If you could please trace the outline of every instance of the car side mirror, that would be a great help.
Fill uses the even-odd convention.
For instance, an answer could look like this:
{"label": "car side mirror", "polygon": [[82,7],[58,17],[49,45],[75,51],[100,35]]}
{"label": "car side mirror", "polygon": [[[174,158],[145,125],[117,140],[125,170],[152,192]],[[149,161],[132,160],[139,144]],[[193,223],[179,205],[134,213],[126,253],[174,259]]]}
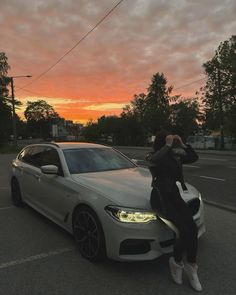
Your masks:
{"label": "car side mirror", "polygon": [[58,174],[58,167],[55,165],[44,165],[46,166],[41,166],[40,168],[42,173],[47,174],[55,175]]}

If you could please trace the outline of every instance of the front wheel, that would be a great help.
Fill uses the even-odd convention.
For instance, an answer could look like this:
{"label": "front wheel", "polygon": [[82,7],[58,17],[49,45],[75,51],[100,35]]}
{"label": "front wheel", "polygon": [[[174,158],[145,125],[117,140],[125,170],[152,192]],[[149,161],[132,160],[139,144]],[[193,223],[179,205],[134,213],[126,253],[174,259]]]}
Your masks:
{"label": "front wheel", "polygon": [[83,206],[83,207],[77,209],[74,215],[73,222],[73,231],[75,240],[79,250],[82,256],[91,261],[95,262],[103,260],[106,256],[105,244],[105,240],[103,230],[100,222],[94,211],[88,207]]}
{"label": "front wheel", "polygon": [[23,204],[21,192],[19,183],[16,178],[13,178],[11,182],[11,196],[13,205],[15,205],[17,207],[21,207]]}

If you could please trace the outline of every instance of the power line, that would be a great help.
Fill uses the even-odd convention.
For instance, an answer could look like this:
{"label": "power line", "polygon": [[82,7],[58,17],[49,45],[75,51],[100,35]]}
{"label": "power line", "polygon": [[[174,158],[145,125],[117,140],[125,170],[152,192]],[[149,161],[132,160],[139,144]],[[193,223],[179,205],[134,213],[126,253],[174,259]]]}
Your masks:
{"label": "power line", "polygon": [[191,82],[187,84],[185,84],[179,87],[173,89],[174,91],[179,89],[184,88],[190,85],[194,84],[198,82],[206,79],[206,77],[204,78],[202,78]]}
{"label": "power line", "polygon": [[18,89],[23,89],[28,86],[32,84],[46,74],[51,70],[59,63],[73,50],[85,39],[103,22],[124,0],[120,0],[101,20],[90,30],[71,48],[65,53],[53,64],[47,69],[37,76],[35,79],[31,80],[31,82]]}
{"label": "power line", "polygon": [[[20,90],[24,90],[23,91],[31,93],[35,95],[42,96],[44,98],[54,99],[56,97],[48,96],[47,96],[43,94],[41,94],[37,92],[26,89],[22,87],[23,88],[18,89]],[[206,79],[206,77],[204,78],[200,78],[202,79],[195,80],[191,82],[178,87],[173,89],[174,91],[177,90],[184,88],[190,85],[194,84],[198,82]]]}

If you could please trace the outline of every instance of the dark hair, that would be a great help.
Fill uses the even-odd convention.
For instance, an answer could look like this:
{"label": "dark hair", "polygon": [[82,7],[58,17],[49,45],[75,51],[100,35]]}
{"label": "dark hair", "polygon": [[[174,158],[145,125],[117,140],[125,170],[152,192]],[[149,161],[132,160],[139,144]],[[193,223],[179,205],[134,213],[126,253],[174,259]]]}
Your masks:
{"label": "dark hair", "polygon": [[153,146],[154,151],[160,150],[166,143],[166,136],[170,135],[170,132],[165,130],[162,130],[157,133],[154,141]]}

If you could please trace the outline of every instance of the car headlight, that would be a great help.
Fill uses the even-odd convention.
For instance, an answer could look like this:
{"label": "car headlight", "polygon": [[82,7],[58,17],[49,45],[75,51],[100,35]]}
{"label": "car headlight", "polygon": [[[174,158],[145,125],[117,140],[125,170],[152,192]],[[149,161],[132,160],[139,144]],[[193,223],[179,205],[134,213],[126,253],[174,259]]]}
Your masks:
{"label": "car headlight", "polygon": [[155,213],[153,212],[146,211],[137,209],[126,208],[113,206],[107,206],[105,209],[112,217],[121,222],[128,223],[147,223],[153,220],[156,220],[157,218]]}

